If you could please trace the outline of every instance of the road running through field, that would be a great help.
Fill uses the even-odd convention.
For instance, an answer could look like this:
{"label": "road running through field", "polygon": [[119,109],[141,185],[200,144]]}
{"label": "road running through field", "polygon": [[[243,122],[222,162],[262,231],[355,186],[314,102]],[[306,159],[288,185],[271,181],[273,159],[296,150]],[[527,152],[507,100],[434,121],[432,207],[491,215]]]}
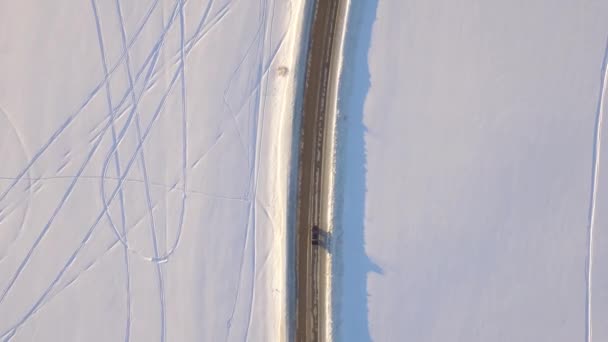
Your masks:
{"label": "road running through field", "polygon": [[296,341],[325,341],[327,334],[329,285],[327,281],[328,268],[330,260],[330,243],[331,229],[327,213],[331,190],[331,183],[328,179],[331,175],[331,127],[334,123],[334,112],[330,104],[336,99],[334,86],[338,71],[338,64],[336,60],[340,32],[337,28],[344,19],[344,0],[317,0],[314,5],[308,50],[301,129],[298,179],[296,269]]}

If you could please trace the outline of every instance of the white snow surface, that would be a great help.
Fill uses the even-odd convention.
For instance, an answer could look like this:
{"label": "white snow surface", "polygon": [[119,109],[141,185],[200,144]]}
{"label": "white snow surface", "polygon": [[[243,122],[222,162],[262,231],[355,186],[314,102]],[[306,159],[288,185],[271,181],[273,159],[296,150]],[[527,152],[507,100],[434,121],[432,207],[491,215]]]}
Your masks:
{"label": "white snow surface", "polygon": [[0,1],[0,282],[0,336],[3,341],[273,341],[286,337],[286,219],[294,87],[294,63],[298,53],[303,1],[261,0],[113,0]]}
{"label": "white snow surface", "polygon": [[608,1],[550,0],[502,1],[465,0],[461,1],[435,0],[373,1],[351,2],[339,104],[338,214],[336,232],[338,255],[335,268],[335,337],[340,341],[587,341],[608,341],[608,219],[608,135],[605,124],[597,126],[607,111],[604,105],[608,30]]}

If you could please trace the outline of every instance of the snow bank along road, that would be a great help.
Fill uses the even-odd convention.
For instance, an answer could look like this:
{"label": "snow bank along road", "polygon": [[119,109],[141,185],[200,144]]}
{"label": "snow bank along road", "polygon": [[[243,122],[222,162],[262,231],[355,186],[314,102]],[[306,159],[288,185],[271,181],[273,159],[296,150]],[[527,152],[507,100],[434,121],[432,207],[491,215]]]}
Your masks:
{"label": "snow bank along road", "polygon": [[303,104],[298,178],[297,216],[296,285],[296,328],[295,337],[297,341],[325,341],[328,335],[329,319],[328,297],[329,293],[328,274],[331,230],[328,212],[331,191],[332,161],[332,134],[335,121],[335,112],[331,105],[335,103],[335,81],[337,77],[337,59],[343,20],[347,2],[343,0],[317,0],[315,4],[312,20],[309,45]]}
{"label": "snow bank along road", "polygon": [[265,0],[87,0],[0,1],[0,203],[0,340],[9,341],[273,341],[286,337],[286,240],[285,236],[288,168],[292,128],[293,58],[299,46],[297,30],[303,1]]}

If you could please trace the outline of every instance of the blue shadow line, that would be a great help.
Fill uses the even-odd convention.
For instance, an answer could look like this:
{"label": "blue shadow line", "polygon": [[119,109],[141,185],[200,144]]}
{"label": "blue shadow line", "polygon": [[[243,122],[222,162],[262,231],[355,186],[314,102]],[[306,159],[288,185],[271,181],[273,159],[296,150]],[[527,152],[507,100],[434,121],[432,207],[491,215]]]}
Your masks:
{"label": "blue shadow line", "polygon": [[333,264],[334,268],[334,290],[332,294],[333,310],[333,334],[336,341],[363,342],[371,341],[369,329],[367,280],[369,271],[382,274],[383,270],[369,259],[365,251],[365,235],[364,237],[367,163],[367,154],[365,140],[366,127],[363,121],[364,105],[370,86],[370,74],[368,60],[372,30],[376,17],[378,0],[351,0],[344,46],[344,56],[338,103],[337,154],[338,162],[336,168],[337,179],[336,224],[334,231],[336,242]]}

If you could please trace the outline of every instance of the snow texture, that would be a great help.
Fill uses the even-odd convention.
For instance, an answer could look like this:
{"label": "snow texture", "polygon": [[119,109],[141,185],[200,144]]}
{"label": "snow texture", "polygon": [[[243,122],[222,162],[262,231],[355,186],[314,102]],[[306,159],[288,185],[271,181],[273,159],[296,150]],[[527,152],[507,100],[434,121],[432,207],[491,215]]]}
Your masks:
{"label": "snow texture", "polygon": [[517,1],[443,0],[371,1],[351,2],[339,103],[338,224],[338,257],[335,269],[335,337],[341,341],[608,341],[608,165],[605,99],[608,27],[608,1],[548,0]]}
{"label": "snow texture", "polygon": [[286,218],[294,85],[293,64],[299,48],[298,31],[303,1],[174,0],[0,1],[0,239],[0,339],[6,341],[273,341],[286,337]]}

